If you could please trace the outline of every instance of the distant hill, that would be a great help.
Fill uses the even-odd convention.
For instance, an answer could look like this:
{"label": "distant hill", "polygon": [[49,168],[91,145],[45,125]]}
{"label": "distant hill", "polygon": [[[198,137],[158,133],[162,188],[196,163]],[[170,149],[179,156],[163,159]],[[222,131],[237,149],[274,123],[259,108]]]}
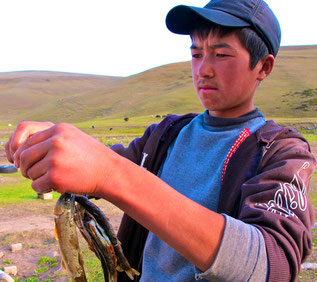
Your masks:
{"label": "distant hill", "polygon": [[[76,122],[101,118],[111,118],[174,113],[201,112],[203,109],[195,93],[192,83],[190,62],[185,62],[161,66],[129,77],[114,77],[57,72],[35,71],[0,73],[0,122],[16,122],[22,120],[50,120],[54,122]],[[269,117],[317,117],[317,46],[299,46],[297,47],[282,47],[277,58],[274,71],[258,88],[255,100],[256,104]]]}

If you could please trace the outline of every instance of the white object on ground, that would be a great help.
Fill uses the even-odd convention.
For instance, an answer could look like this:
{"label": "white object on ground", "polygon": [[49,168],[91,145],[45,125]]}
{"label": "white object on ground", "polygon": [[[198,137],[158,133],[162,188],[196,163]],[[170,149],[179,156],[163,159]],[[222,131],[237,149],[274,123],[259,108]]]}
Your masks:
{"label": "white object on ground", "polygon": [[22,243],[19,243],[11,245],[11,251],[13,252],[20,251],[22,248]]}
{"label": "white object on ground", "polygon": [[317,269],[317,263],[304,263],[300,266],[304,269]]}

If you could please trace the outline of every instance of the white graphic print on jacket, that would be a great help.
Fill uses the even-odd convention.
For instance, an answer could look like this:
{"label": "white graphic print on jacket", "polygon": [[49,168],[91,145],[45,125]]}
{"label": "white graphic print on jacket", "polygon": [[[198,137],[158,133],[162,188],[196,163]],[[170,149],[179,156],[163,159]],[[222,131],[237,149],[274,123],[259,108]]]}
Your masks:
{"label": "white graphic print on jacket", "polygon": [[279,214],[286,217],[293,216],[297,217],[294,211],[299,208],[301,211],[305,211],[307,207],[307,202],[306,187],[300,175],[301,171],[306,169],[310,166],[310,162],[305,162],[299,170],[295,174],[292,180],[290,183],[284,182],[286,183],[280,183],[280,189],[276,191],[275,196],[274,194],[274,199],[266,203],[256,203],[257,206],[265,207],[268,211]]}

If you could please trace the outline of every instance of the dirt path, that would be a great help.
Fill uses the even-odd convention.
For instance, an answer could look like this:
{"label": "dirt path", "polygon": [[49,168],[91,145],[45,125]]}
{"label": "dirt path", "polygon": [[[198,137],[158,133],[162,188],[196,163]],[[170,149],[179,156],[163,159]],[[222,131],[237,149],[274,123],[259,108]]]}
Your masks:
{"label": "dirt path", "polygon": [[[35,207],[27,207],[23,205],[18,206],[13,204],[11,208],[4,208],[0,209],[0,236],[2,233],[9,234],[19,232],[41,229],[48,230],[54,230],[53,204],[55,204],[51,201],[46,204],[43,200],[39,200],[39,206],[34,208]],[[111,220],[111,222],[115,230],[117,230],[119,226],[121,219],[122,213],[119,209],[104,201],[100,200],[95,202],[104,212]],[[35,214],[42,209],[47,211],[46,215],[42,214]]]}
{"label": "dirt path", "polygon": [[3,233],[9,234],[19,232],[32,230],[37,229],[43,229],[52,230],[53,224],[54,226],[53,218],[48,216],[38,216],[32,215],[34,216],[29,216],[21,218],[22,217],[11,218],[13,217],[1,217],[0,224],[0,234]]}

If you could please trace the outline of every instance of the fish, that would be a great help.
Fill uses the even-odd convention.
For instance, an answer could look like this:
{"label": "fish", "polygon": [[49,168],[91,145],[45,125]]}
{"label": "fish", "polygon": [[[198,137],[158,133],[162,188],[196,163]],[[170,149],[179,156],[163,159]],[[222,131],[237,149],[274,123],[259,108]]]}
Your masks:
{"label": "fish", "polygon": [[[131,267],[123,252],[120,241],[119,241],[113,228],[105,214],[99,209],[99,207],[92,203],[86,196],[80,195],[76,195],[75,198],[76,202],[80,204],[84,208],[86,216],[92,218],[95,222],[97,229],[95,230],[99,230],[101,237],[97,236],[100,240],[105,240],[104,246],[106,247],[108,254],[112,254],[112,248],[114,251],[116,259],[115,267],[116,271],[125,272],[131,280],[134,280],[134,276],[139,276],[140,274],[139,272]],[[108,243],[110,240],[111,248]],[[95,236],[90,236],[90,238],[94,238]],[[84,239],[86,237],[83,235]],[[90,243],[86,240],[88,244]]]}
{"label": "fish", "polygon": [[117,281],[117,271],[116,273],[117,259],[113,247],[109,239],[100,228],[97,223],[81,205],[77,203],[75,206],[75,210],[78,210],[75,213],[75,222],[79,230],[84,238],[88,244],[90,250],[94,252],[100,261],[103,271],[105,281],[113,282]]}
{"label": "fish", "polygon": [[62,258],[62,264],[73,281],[80,282],[87,282],[84,266],[84,262],[80,253],[80,249],[74,216],[74,210],[75,196],[72,194],[65,193],[60,196],[55,205],[54,210],[55,234],[56,239],[57,239]]}
{"label": "fish", "polygon": [[117,271],[125,272],[132,281],[134,277],[141,274],[131,267],[123,252],[120,241],[118,239],[114,230],[105,214],[85,196],[65,193],[58,198],[54,209],[55,231],[62,257],[62,264],[67,271],[70,277],[75,281],[87,281],[84,269],[84,262],[80,254],[80,249],[76,230],[76,226],[86,241],[91,251],[93,251],[101,263],[105,281],[113,282],[117,282]]}

